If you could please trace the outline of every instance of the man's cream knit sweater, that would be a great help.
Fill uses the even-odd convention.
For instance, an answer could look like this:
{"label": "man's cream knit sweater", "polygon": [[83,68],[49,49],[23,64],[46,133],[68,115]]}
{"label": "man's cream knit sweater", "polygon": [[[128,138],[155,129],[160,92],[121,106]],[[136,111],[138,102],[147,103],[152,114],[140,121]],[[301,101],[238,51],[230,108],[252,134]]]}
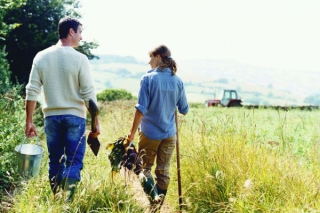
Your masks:
{"label": "man's cream knit sweater", "polygon": [[33,61],[29,82],[26,87],[26,100],[31,100],[36,101],[41,92],[41,87],[43,87],[44,97],[43,111],[45,116],[72,114],[86,119],[86,107],[84,101],[91,99],[97,103],[94,85],[90,72],[89,63],[88,59],[85,55],[80,53],[69,46],[62,46],[54,45],[38,53]]}

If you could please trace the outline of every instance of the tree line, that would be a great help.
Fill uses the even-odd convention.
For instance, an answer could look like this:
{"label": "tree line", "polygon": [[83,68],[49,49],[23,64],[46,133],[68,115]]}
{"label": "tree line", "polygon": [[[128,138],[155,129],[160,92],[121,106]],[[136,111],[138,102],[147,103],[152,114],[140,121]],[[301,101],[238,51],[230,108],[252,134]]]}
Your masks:
{"label": "tree line", "polygon": [[[58,42],[57,24],[62,17],[67,16],[71,16],[81,20],[81,15],[79,12],[80,5],[78,0],[0,0],[0,28],[0,76],[1,94],[2,94],[11,89],[13,85],[25,85],[28,81],[33,59],[38,52]],[[98,44],[95,42],[89,42],[83,41],[77,50],[85,54],[90,59],[99,58],[92,53],[91,50],[97,48]]]}
{"label": "tree line", "polygon": [[[38,52],[48,47],[57,43],[58,39],[57,25],[60,19],[65,16],[71,16],[81,20],[81,15],[78,11],[79,7],[79,1],[75,0],[0,0],[0,203],[5,197],[5,191],[13,190],[19,183],[20,177],[16,170],[14,148],[24,140],[24,90],[25,86],[28,81],[33,59]],[[91,50],[97,48],[98,44],[94,42],[82,42],[81,46],[77,50],[83,53],[90,59],[98,58],[90,52]],[[34,122],[41,128],[43,120],[41,109],[38,104],[36,111]],[[0,212],[2,212],[1,208],[0,204]]]}

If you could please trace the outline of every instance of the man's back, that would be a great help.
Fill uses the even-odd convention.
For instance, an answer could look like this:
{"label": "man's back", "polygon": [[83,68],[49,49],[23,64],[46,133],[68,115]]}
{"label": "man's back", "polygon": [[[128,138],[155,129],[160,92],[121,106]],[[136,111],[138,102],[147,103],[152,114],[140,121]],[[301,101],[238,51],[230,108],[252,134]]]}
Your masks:
{"label": "man's back", "polygon": [[33,80],[27,85],[27,89],[29,97],[38,95],[38,92],[31,92],[37,90],[39,90],[42,85],[45,98],[43,109],[45,116],[55,115],[70,114],[85,118],[85,108],[83,100],[91,99],[94,92],[94,86],[90,75],[89,64],[88,60],[86,56],[78,52],[69,46],[61,46],[55,45],[44,50],[38,53],[34,60],[32,70],[31,72]]}

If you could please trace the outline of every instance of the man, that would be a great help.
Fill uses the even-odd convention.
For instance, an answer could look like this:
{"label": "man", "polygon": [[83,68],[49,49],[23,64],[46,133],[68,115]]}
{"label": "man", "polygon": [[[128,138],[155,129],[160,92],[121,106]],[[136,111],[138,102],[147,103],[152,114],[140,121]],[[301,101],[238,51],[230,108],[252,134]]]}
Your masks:
{"label": "man", "polygon": [[[86,138],[85,134],[86,128],[86,102],[90,99],[97,103],[95,90],[89,67],[89,62],[87,57],[83,54],[75,50],[74,47],[78,47],[79,43],[82,39],[82,24],[76,19],[69,17],[65,17],[60,20],[58,26],[59,39],[58,43],[38,53],[34,59],[28,83],[26,87],[26,124],[25,133],[27,137],[37,136],[37,132],[33,122],[33,115],[37,100],[42,86],[44,94],[44,101],[42,109],[44,114],[44,127],[46,135],[49,158],[49,178],[52,191],[55,195],[60,187],[70,193],[67,200],[71,201],[75,192],[76,185],[81,179],[80,173],[83,167],[83,161],[86,145]],[[90,132],[91,136],[95,138],[100,134],[100,129],[98,119],[95,133]]]}

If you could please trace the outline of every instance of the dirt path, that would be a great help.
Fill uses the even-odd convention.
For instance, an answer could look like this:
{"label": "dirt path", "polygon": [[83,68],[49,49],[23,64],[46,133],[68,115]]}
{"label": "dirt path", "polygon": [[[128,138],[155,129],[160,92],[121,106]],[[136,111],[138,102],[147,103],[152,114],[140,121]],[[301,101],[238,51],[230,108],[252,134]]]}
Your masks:
{"label": "dirt path", "polygon": [[[144,213],[148,213],[150,211],[149,206],[150,203],[145,193],[144,192],[142,187],[138,178],[133,172],[125,173],[125,169],[121,169],[120,174],[121,172],[121,176],[126,180],[127,185],[131,184],[132,189],[135,193],[134,195],[134,199],[139,203],[140,203],[143,208],[145,209]],[[172,213],[174,212],[167,202],[165,200],[161,208],[161,209],[160,213]]]}

